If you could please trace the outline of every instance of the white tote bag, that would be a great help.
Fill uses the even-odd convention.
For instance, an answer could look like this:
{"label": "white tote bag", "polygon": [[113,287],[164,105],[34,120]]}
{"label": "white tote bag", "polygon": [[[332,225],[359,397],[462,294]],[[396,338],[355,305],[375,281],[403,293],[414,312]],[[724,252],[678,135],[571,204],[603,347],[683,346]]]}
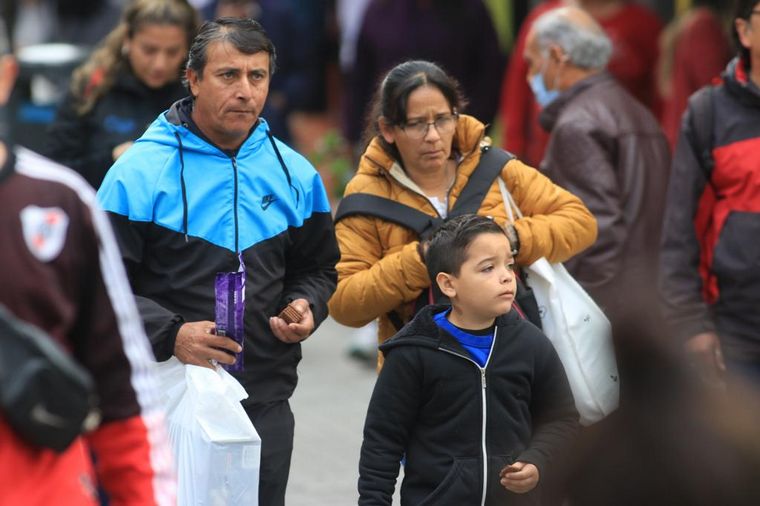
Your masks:
{"label": "white tote bag", "polygon": [[157,374],[167,414],[168,430],[176,465],[178,481],[177,505],[182,506],[258,505],[258,481],[260,465],[261,440],[240,402],[247,394],[239,382],[218,365],[215,370],[202,367],[182,364],[174,357],[157,365]]}
{"label": "white tote bag", "polygon": [[[553,344],[565,369],[582,425],[590,425],[602,419],[617,408],[619,401],[619,378],[609,321],[601,309],[565,269],[561,263],[553,264],[543,257],[523,269],[527,275],[525,281],[532,289],[537,300],[543,331]],[[514,223],[513,207],[518,217],[523,217],[501,178],[497,178],[509,220]]]}

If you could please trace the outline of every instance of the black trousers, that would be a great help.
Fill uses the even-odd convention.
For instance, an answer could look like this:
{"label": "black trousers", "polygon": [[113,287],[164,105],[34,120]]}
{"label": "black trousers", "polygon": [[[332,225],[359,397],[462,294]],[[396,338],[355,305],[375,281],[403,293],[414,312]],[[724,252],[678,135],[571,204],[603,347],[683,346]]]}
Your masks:
{"label": "black trousers", "polygon": [[262,441],[261,452],[261,462],[259,480],[259,505],[264,506],[284,506],[293,447],[294,427],[294,417],[287,400],[270,403],[245,405],[244,407]]}

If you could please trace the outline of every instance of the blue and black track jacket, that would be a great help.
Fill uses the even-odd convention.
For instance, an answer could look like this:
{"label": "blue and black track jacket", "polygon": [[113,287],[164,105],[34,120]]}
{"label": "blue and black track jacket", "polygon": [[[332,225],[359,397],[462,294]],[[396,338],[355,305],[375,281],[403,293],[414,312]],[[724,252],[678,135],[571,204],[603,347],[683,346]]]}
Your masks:
{"label": "blue and black track jacket", "polygon": [[301,357],[300,345],[282,343],[271,332],[268,319],[297,297],[309,300],[317,326],[327,317],[327,302],[336,287],[337,275],[334,267],[339,257],[327,194],[318,173],[306,159],[269,135],[266,121],[260,120],[236,153],[225,152],[205,139],[190,122],[191,99],[183,99],[159,116],[140,139],[110,169],[98,193],[99,202],[111,216],[138,305],[157,360],[167,360],[173,353],[176,333],[183,322],[214,320],[216,273],[238,271],[238,252],[242,252],[246,272],[244,372],[236,375],[256,403],[289,399],[297,382],[296,367]]}

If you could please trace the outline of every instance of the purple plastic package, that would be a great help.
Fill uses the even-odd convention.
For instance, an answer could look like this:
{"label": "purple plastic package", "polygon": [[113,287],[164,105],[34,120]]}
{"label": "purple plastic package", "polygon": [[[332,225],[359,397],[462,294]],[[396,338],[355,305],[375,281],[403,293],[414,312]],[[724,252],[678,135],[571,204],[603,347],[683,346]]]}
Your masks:
{"label": "purple plastic package", "polygon": [[[216,300],[215,311],[216,334],[229,337],[244,347],[244,325],[243,321],[244,309],[244,272],[216,273],[215,288]],[[231,365],[221,364],[225,370],[238,372],[243,370],[243,351],[235,354],[235,363]]]}

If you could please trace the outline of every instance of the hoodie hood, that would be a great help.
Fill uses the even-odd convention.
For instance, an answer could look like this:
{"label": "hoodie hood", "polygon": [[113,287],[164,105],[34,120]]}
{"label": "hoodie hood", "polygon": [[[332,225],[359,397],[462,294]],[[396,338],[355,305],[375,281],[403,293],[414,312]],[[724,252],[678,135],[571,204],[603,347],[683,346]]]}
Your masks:
{"label": "hoodie hood", "polygon": [[[456,339],[440,328],[433,319],[434,315],[449,309],[449,305],[428,305],[421,309],[410,322],[405,325],[397,334],[380,345],[379,349],[385,354],[396,347],[405,346],[418,346],[433,349],[444,349],[450,351],[455,351],[467,355]],[[518,324],[522,319],[515,311],[511,311],[496,318],[497,333],[500,328]]]}
{"label": "hoodie hood", "polygon": [[138,141],[142,140],[177,147],[181,141],[182,150],[200,153],[211,156],[229,157],[234,156],[243,157],[248,153],[258,151],[264,142],[268,142],[269,126],[264,119],[260,118],[250,131],[248,136],[235,153],[222,149],[209,140],[191,120],[192,102],[192,97],[186,97],[174,103],[166,113],[159,116],[154,123]]}
{"label": "hoodie hood", "polygon": [[539,122],[541,126],[545,131],[550,132],[554,127],[565,106],[576,97],[584,92],[589,88],[599,83],[613,79],[611,75],[605,71],[582,79],[560,94],[560,96],[540,112],[539,117]]}
{"label": "hoodie hood", "polygon": [[727,89],[734,96],[744,105],[751,107],[760,107],[760,89],[755,83],[750,80],[746,64],[738,55],[729,62],[725,70],[722,74],[722,78]]}

